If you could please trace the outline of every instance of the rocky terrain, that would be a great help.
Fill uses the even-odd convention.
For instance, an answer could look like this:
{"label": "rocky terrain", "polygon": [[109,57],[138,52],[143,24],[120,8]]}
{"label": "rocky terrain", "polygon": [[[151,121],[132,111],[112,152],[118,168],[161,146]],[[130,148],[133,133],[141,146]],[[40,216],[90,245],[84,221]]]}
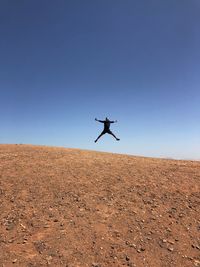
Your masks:
{"label": "rocky terrain", "polygon": [[35,267],[44,266],[89,267],[120,267],[124,266],[135,267],[180,267],[200,266],[200,162],[136,157],[125,155],[70,149],[24,145],[0,145],[0,267],[19,266]]}

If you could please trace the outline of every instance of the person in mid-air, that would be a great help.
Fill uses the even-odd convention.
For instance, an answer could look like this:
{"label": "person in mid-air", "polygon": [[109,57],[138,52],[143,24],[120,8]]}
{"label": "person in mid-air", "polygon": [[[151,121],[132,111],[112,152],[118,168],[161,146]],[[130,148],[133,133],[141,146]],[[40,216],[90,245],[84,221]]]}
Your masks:
{"label": "person in mid-air", "polygon": [[102,132],[95,141],[95,144],[101,136],[107,133],[112,135],[117,141],[121,140],[115,136],[110,129],[110,123],[115,123],[118,121],[110,121],[106,116],[106,119],[104,121],[100,120],[99,121],[96,117],[95,120],[99,122],[104,123],[104,130]]}

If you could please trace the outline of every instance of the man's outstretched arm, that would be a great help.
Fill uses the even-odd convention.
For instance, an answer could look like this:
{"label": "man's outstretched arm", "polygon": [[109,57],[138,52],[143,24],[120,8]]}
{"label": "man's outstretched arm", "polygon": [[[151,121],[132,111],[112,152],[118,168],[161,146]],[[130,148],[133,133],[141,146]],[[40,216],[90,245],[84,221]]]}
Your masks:
{"label": "man's outstretched arm", "polygon": [[110,121],[110,123],[116,123],[118,121],[116,120],[114,121]]}
{"label": "man's outstretched arm", "polygon": [[99,121],[96,117],[95,120],[99,122],[104,123],[104,121],[100,120]]}

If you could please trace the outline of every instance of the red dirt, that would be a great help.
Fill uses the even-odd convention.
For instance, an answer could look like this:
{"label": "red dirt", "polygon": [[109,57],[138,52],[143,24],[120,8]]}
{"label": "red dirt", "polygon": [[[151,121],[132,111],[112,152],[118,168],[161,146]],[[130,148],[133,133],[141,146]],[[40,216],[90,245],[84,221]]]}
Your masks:
{"label": "red dirt", "polygon": [[0,145],[0,266],[28,266],[104,267],[119,267],[123,266],[142,267],[179,267],[200,266],[200,215],[198,211],[200,202],[200,162],[158,159],[137,157],[125,155],[70,149],[23,145]]}

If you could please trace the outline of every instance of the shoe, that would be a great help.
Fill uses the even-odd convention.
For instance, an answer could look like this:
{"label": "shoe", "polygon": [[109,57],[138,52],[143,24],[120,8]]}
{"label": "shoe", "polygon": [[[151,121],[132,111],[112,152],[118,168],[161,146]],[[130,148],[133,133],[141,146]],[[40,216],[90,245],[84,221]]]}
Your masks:
{"label": "shoe", "polygon": [[96,143],[97,141],[98,140],[93,141]]}
{"label": "shoe", "polygon": [[119,141],[121,139],[118,138],[115,140]]}

